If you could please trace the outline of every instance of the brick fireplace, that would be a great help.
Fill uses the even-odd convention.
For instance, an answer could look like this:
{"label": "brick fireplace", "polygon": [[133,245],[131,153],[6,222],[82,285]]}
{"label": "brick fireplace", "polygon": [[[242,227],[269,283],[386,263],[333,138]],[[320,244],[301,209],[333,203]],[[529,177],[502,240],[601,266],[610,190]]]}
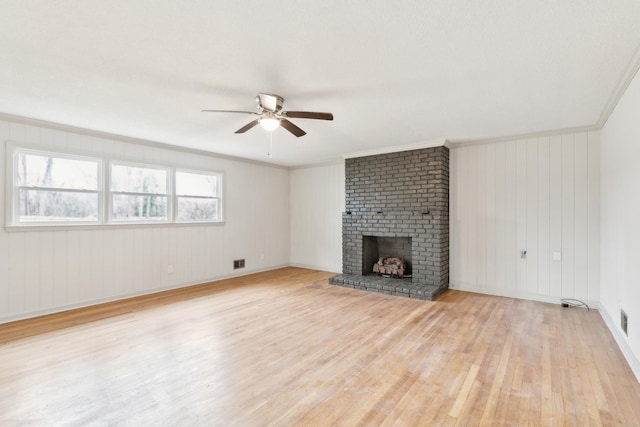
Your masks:
{"label": "brick fireplace", "polygon": [[[444,146],[422,149],[348,159],[345,163],[346,197],[346,208],[342,220],[343,250],[343,273],[330,279],[331,284],[394,295],[432,300],[448,288],[449,214],[448,210],[449,178],[449,149]],[[377,277],[371,270],[377,257],[402,256],[410,265],[410,277],[398,278]]]}

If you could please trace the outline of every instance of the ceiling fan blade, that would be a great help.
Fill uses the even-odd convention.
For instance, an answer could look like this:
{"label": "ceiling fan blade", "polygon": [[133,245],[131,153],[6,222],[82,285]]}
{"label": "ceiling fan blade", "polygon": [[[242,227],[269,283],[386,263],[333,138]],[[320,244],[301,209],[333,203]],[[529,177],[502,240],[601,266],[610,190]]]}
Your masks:
{"label": "ceiling fan blade", "polygon": [[258,113],[254,112],[245,111],[233,110],[219,110],[203,109],[205,110],[201,110],[201,112],[208,112],[227,113],[235,113],[252,114],[256,115]]}
{"label": "ceiling fan blade", "polygon": [[281,114],[286,117],[293,118],[317,119],[322,120],[333,120],[333,113],[319,112],[293,111],[283,111]]}
{"label": "ceiling fan blade", "polygon": [[259,119],[255,119],[257,120],[254,120],[249,123],[236,131],[235,133],[238,134],[244,133],[249,130],[255,126],[259,123]]}
{"label": "ceiling fan blade", "polygon": [[296,137],[300,137],[306,135],[306,132],[288,120],[283,118],[281,119],[280,120],[280,125],[287,130],[296,136]]}

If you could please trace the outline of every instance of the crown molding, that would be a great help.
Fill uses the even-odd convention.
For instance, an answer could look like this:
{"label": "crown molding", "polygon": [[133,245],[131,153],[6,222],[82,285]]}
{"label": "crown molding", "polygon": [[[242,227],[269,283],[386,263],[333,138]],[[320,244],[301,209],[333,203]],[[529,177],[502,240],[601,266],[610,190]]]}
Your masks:
{"label": "crown molding", "polygon": [[301,165],[289,166],[289,169],[292,170],[306,169],[318,167],[337,165],[344,165],[345,161],[342,157],[341,159],[327,160],[329,161],[315,163],[305,164]]}
{"label": "crown molding", "polygon": [[450,148],[455,148],[473,145],[486,144],[498,142],[502,142],[527,139],[579,133],[599,131],[601,128],[596,125],[587,125],[589,126],[584,126],[551,130],[522,134],[518,134],[492,138],[461,140],[448,140],[450,144]]}
{"label": "crown molding", "polygon": [[344,154],[343,157],[345,159],[378,155],[406,151],[443,146],[450,148],[449,143],[447,139],[440,139],[436,140],[397,146],[386,147],[363,151]]}
{"label": "crown molding", "polygon": [[640,70],[640,43],[634,53],[626,69],[622,74],[618,84],[612,93],[600,116],[600,118],[596,124],[599,129],[603,128],[631,83]]}
{"label": "crown molding", "polygon": [[270,163],[228,155],[213,152],[204,150],[186,147],[126,136],[62,124],[0,112],[0,120],[4,120],[10,122],[39,127],[93,137],[108,139],[121,142],[147,146],[155,148],[205,156],[220,159],[271,167],[282,169],[289,169],[289,166]]}

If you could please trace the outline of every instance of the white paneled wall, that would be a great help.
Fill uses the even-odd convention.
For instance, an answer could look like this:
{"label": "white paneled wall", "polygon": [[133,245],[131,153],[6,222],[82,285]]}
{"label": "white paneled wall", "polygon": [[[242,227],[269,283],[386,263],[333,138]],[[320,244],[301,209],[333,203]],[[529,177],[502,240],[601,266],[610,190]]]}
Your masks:
{"label": "white paneled wall", "polygon": [[335,272],[342,272],[342,214],[345,209],[345,176],[344,161],[339,163],[322,165],[293,169],[290,174],[291,190],[291,261],[293,265],[318,269]]}
{"label": "white paneled wall", "polygon": [[[599,299],[599,132],[586,132],[452,147],[450,159],[450,280],[452,288],[471,291],[553,302],[558,302],[560,298],[576,298],[594,303]],[[521,258],[521,251],[527,251],[526,258]],[[560,260],[554,260],[554,253],[559,254]]]}
{"label": "white paneled wall", "polygon": [[[636,375],[640,381],[640,161],[640,74],[637,74],[616,107],[602,131],[601,161],[602,169],[602,197],[601,212],[602,244],[601,299],[602,307],[600,311],[623,351]],[[628,335],[623,333],[620,326],[621,309],[628,315]]]}
{"label": "white paneled wall", "polygon": [[[102,138],[16,122],[0,121],[0,141],[35,144],[49,150],[62,149],[78,150],[120,159],[171,165],[194,169],[222,171],[225,175],[226,223],[222,225],[211,225],[110,228],[83,230],[66,229],[51,231],[0,231],[0,322],[145,293],[288,265],[289,261],[289,171],[281,168]],[[0,221],[5,224],[5,146],[0,149],[1,178],[0,193]],[[233,271],[232,259],[246,258],[246,269]],[[168,265],[174,266],[174,274],[167,274]]]}

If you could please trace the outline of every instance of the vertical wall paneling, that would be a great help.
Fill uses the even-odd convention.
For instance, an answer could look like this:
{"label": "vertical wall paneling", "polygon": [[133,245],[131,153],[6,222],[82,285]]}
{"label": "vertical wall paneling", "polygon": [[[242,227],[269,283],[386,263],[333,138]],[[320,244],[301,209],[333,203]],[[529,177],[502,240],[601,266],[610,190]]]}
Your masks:
{"label": "vertical wall paneling", "polygon": [[574,249],[574,284],[575,288],[574,295],[580,299],[586,299],[588,296],[588,182],[588,137],[586,133],[575,134],[574,147],[574,171],[575,175],[574,182],[574,240],[575,244]]}
{"label": "vertical wall paneling", "polygon": [[496,287],[496,268],[497,264],[496,253],[496,177],[496,148],[494,144],[486,144],[485,149],[486,169],[487,173],[485,186],[486,190],[485,197],[485,209],[487,213],[487,220],[485,228],[486,232],[486,239],[485,237],[486,246],[485,250],[486,254],[486,281],[487,287],[492,288]]}
{"label": "vertical wall paneling", "polygon": [[93,249],[93,230],[83,230],[78,233],[79,245],[80,250],[78,254],[78,260],[75,272],[80,278],[79,285],[79,301],[92,300],[94,296],[94,284],[92,281],[92,272],[94,268]]}
{"label": "vertical wall paneling", "polygon": [[24,310],[29,311],[37,311],[40,307],[40,295],[41,291],[40,274],[37,268],[40,264],[41,253],[40,250],[40,233],[26,233],[24,241],[24,303]]}
{"label": "vertical wall paneling", "polygon": [[538,151],[539,145],[537,139],[528,139],[526,143],[526,247],[527,252],[526,259],[526,292],[534,294],[538,292],[538,275],[539,267],[538,263],[540,258],[538,236],[539,223],[538,212],[539,207],[538,202],[539,193],[538,170],[538,162],[539,164]]}
{"label": "vertical wall paneling", "polygon": [[8,314],[13,315],[26,311],[25,298],[27,291],[25,277],[25,256],[26,252],[25,247],[25,234],[10,234],[8,240],[9,246],[8,255],[9,253],[8,272],[9,297]]}
{"label": "vertical wall paneling", "polygon": [[516,177],[517,171],[516,164],[516,155],[517,141],[510,141],[505,144],[505,174],[506,178],[505,189],[505,226],[506,230],[505,247],[505,257],[504,261],[505,265],[506,281],[506,292],[516,292],[517,284],[517,266],[520,259],[518,254],[517,227],[517,200],[516,196],[517,192],[517,182]]}
{"label": "vertical wall paneling", "polygon": [[538,178],[537,216],[538,220],[537,229],[537,253],[538,289],[532,291],[542,295],[550,295],[550,265],[552,257],[550,249],[550,173],[550,141],[549,137],[543,137],[539,139],[537,152]]}
{"label": "vertical wall paneling", "polygon": [[[598,173],[598,132],[557,135],[517,140],[489,142],[479,145],[453,146],[451,150],[452,167],[450,194],[451,213],[455,220],[451,226],[451,277],[453,288],[494,294],[557,302],[561,296],[581,299],[597,303],[599,296],[599,282],[597,274],[599,251],[592,245],[598,245],[599,227],[597,212],[599,198]],[[485,254],[480,256],[475,252],[484,249]],[[526,259],[520,257],[525,249],[527,253]]]}
{"label": "vertical wall paneling", "polygon": [[554,253],[559,254],[562,259],[562,154],[562,136],[551,136],[549,144],[549,163],[550,167],[549,174],[550,187],[549,192],[549,225],[550,229],[549,236],[549,243],[552,259],[549,269],[549,295],[559,297],[562,295],[562,263],[561,259],[554,259]]}
{"label": "vertical wall paneling", "polygon": [[[39,127],[33,126],[27,125],[29,126],[25,126],[25,141],[29,143],[35,144],[39,144],[41,142],[41,128]],[[42,129],[45,132],[49,131],[46,129]]]}
{"label": "vertical wall paneling", "polygon": [[[456,261],[459,269],[459,273],[454,273],[454,276],[458,275],[460,281],[453,285],[468,283],[473,280],[470,275],[473,270],[471,260],[473,260],[473,255],[470,249],[471,240],[469,237],[472,198],[467,196],[463,192],[458,190],[457,201],[450,204],[450,211],[456,212],[457,219],[456,224],[458,231],[456,234],[458,240],[452,240],[450,236],[450,246],[454,248],[452,252],[459,254],[460,259]],[[456,155],[459,157],[459,168],[457,172],[458,183],[455,184],[459,187],[469,188],[471,184],[468,180],[469,176],[463,172],[472,162],[468,159],[473,155],[473,150],[459,150]],[[451,205],[456,204],[457,209],[451,209]],[[457,241],[461,243],[458,245],[451,245]]]}
{"label": "vertical wall paneling", "polygon": [[36,268],[39,275],[39,281],[40,295],[38,308],[54,306],[54,294],[53,277],[52,273],[54,270],[54,232],[42,232],[40,235],[40,239],[38,251],[41,255],[39,260],[39,264]]}
{"label": "vertical wall paneling", "polygon": [[[458,194],[450,198],[450,212],[456,212],[458,233],[456,233],[457,240],[453,240],[450,235],[450,246],[454,249],[449,253],[454,252],[460,255],[460,259],[453,262],[458,264],[459,273],[453,273],[454,278],[458,274],[459,282],[453,284],[454,286],[471,282],[470,274],[473,270],[471,267],[472,254],[469,248],[470,246],[470,209],[472,198],[463,193],[459,188],[469,188],[471,184],[468,180],[469,175],[463,172],[470,164],[469,158],[473,152],[472,150],[460,150],[456,154],[459,158],[459,168],[456,175],[458,182],[453,186],[457,188]],[[460,242],[460,245],[454,245],[453,242]],[[451,200],[454,197],[458,199],[455,202]],[[452,209],[453,204],[456,208]],[[452,264],[450,260],[450,269]]]}
{"label": "vertical wall paneling", "polygon": [[51,307],[59,307],[64,305],[67,300],[67,283],[66,279],[69,274],[67,270],[68,245],[67,238],[68,232],[64,231],[59,231],[57,232],[52,232],[54,250],[52,255],[53,263],[52,278],[53,298]]}
{"label": "vertical wall paneling", "polygon": [[91,282],[89,293],[91,299],[97,299],[105,295],[105,289],[104,281],[105,277],[104,262],[104,234],[107,234],[100,230],[95,230],[90,233],[91,241],[91,277],[90,284]]}
{"label": "vertical wall paneling", "polygon": [[11,122],[9,125],[9,140],[17,142],[26,142],[26,127],[24,124]]}
{"label": "vertical wall paneling", "polygon": [[[115,244],[115,234],[113,229],[107,232],[102,235],[102,244],[103,248],[102,255],[102,291],[105,296],[110,297],[114,296],[115,274],[116,265],[115,262],[115,255],[113,250],[111,250]],[[160,282],[160,286],[166,286],[166,283]]]}
{"label": "vertical wall paneling", "polygon": [[[143,145],[4,120],[0,120],[1,159],[4,173],[5,142],[24,143],[45,150],[67,150],[120,160],[156,164],[165,164],[188,169],[222,171],[225,175],[225,210],[227,221],[224,225],[205,225],[111,228],[12,231],[0,230],[0,323],[29,316],[145,293],[288,265],[290,228],[289,169],[256,164],[166,148]],[[0,189],[1,217],[4,224],[5,176],[3,172]],[[245,270],[233,271],[232,263],[233,258],[246,258]],[[336,193],[340,197],[344,192],[344,182]],[[169,265],[173,266],[174,274],[166,272]],[[338,224],[334,234],[341,235]],[[341,255],[339,248],[331,253]]]}
{"label": "vertical wall paneling", "polygon": [[463,283],[468,283],[472,282],[477,283],[478,279],[478,272],[476,267],[478,263],[477,243],[477,202],[478,182],[476,178],[477,174],[478,156],[478,146],[473,146],[469,149],[464,168],[470,172],[466,178],[466,184],[465,188],[469,188],[469,192],[465,193],[465,203],[467,207],[465,222],[467,222],[466,233],[467,244],[464,259],[463,257],[465,275],[463,278]]}
{"label": "vertical wall paneling", "polygon": [[574,216],[575,210],[575,145],[574,140],[575,136],[573,134],[562,136],[562,238],[562,297],[575,297],[575,220]]}
{"label": "vertical wall paneling", "polygon": [[[289,221],[291,229],[290,242],[290,258],[293,265],[320,269],[328,271],[342,272],[342,215],[345,210],[345,175],[344,162],[338,162],[329,164],[298,168],[291,170],[289,181],[291,195],[290,200],[290,217],[284,219]],[[283,218],[274,218],[282,222]],[[268,230],[268,237],[273,233]]]}
{"label": "vertical wall paneling", "polygon": [[516,144],[516,225],[517,253],[518,261],[516,269],[517,274],[516,283],[517,292],[526,293],[527,269],[527,260],[521,257],[522,252],[527,249],[527,152],[527,144],[526,140],[518,140]]}
{"label": "vertical wall paneling", "polygon": [[[67,231],[66,266],[65,270],[67,274],[63,279],[66,290],[66,298],[64,302],[66,304],[76,304],[81,301],[80,288],[82,281],[78,273],[80,263],[82,259],[82,252],[84,249],[80,244],[79,231]],[[12,233],[12,235],[19,235],[19,233]],[[126,246],[122,248],[126,251]]]}
{"label": "vertical wall paneling", "polygon": [[[114,269],[113,281],[111,285],[113,290],[110,296],[119,295],[124,294],[126,288],[125,283],[126,279],[125,264],[126,253],[125,255],[126,247],[125,238],[126,230],[118,229],[112,231],[114,243],[113,249]],[[175,245],[169,245],[171,249]]]}
{"label": "vertical wall paneling", "polygon": [[588,163],[587,167],[588,175],[588,216],[588,235],[587,239],[588,247],[587,261],[588,277],[588,295],[593,295],[599,291],[600,265],[600,234],[599,230],[600,218],[600,191],[593,191],[600,187],[600,133],[590,133],[588,136]]}
{"label": "vertical wall paneling", "polygon": [[[478,215],[479,212],[486,212],[487,208],[487,193],[488,181],[487,183],[488,172],[487,168],[478,168],[476,176],[477,185],[475,195],[475,210],[476,214],[475,241],[474,250],[476,262],[476,280],[479,285],[483,287],[487,287],[487,264],[488,260],[487,247],[487,226],[489,219],[489,215]],[[487,158],[488,154],[486,145],[480,145],[477,150],[477,163],[483,165],[487,164]]]}
{"label": "vertical wall paneling", "polygon": [[[459,183],[460,169],[459,161],[460,157],[457,152],[450,152],[450,175],[458,178],[451,180],[451,185],[455,187],[450,189],[450,194],[457,197],[459,192],[455,186]],[[459,262],[461,257],[459,252],[460,248],[454,245],[450,245],[450,273],[455,276],[450,277],[450,283],[459,283],[460,278],[458,274],[460,269]],[[449,221],[450,227],[450,240],[458,240],[460,231],[459,209],[456,210],[450,209],[449,213],[450,217]],[[456,255],[452,255],[452,251],[456,251]],[[453,204],[459,207],[459,202]],[[455,265],[451,263],[459,263]]]}
{"label": "vertical wall paneling", "polygon": [[[6,233],[0,232],[0,313],[9,313],[10,293],[10,270],[9,237]],[[2,184],[0,184],[0,225],[5,224],[5,195],[5,189],[4,180],[6,159],[4,146],[0,146],[0,180],[2,180]],[[8,122],[0,121],[0,141],[8,140],[10,133],[10,127]]]}
{"label": "vertical wall paneling", "polygon": [[[8,235],[8,246],[7,251],[9,255],[8,270],[8,283],[9,289],[8,302],[8,315],[14,315],[25,311],[25,295],[26,291],[25,286],[25,235]],[[9,123],[9,139],[18,142],[25,142],[26,131],[24,124],[13,123]],[[5,177],[4,175],[0,178],[4,181]]]}
{"label": "vertical wall paneling", "polygon": [[[601,132],[601,142],[589,135],[588,174],[600,177],[593,182],[600,182],[601,190],[599,203],[588,194],[589,225],[597,221],[595,206],[599,205],[601,233],[597,236],[594,232],[589,234],[589,283],[588,290],[594,288],[596,269],[600,268],[600,312],[638,379],[640,379],[640,223],[640,168],[637,163],[640,156],[640,74],[636,74],[610,116]],[[628,316],[628,335],[622,332],[619,319],[621,308]],[[594,261],[599,255],[591,247],[599,238],[600,242],[599,267]]]}
{"label": "vertical wall paneling", "polygon": [[506,268],[507,244],[506,195],[507,176],[505,167],[506,159],[506,147],[504,142],[499,142],[495,144],[495,162],[494,166],[495,174],[495,267],[496,271],[495,282],[495,287],[502,291],[506,286]]}

